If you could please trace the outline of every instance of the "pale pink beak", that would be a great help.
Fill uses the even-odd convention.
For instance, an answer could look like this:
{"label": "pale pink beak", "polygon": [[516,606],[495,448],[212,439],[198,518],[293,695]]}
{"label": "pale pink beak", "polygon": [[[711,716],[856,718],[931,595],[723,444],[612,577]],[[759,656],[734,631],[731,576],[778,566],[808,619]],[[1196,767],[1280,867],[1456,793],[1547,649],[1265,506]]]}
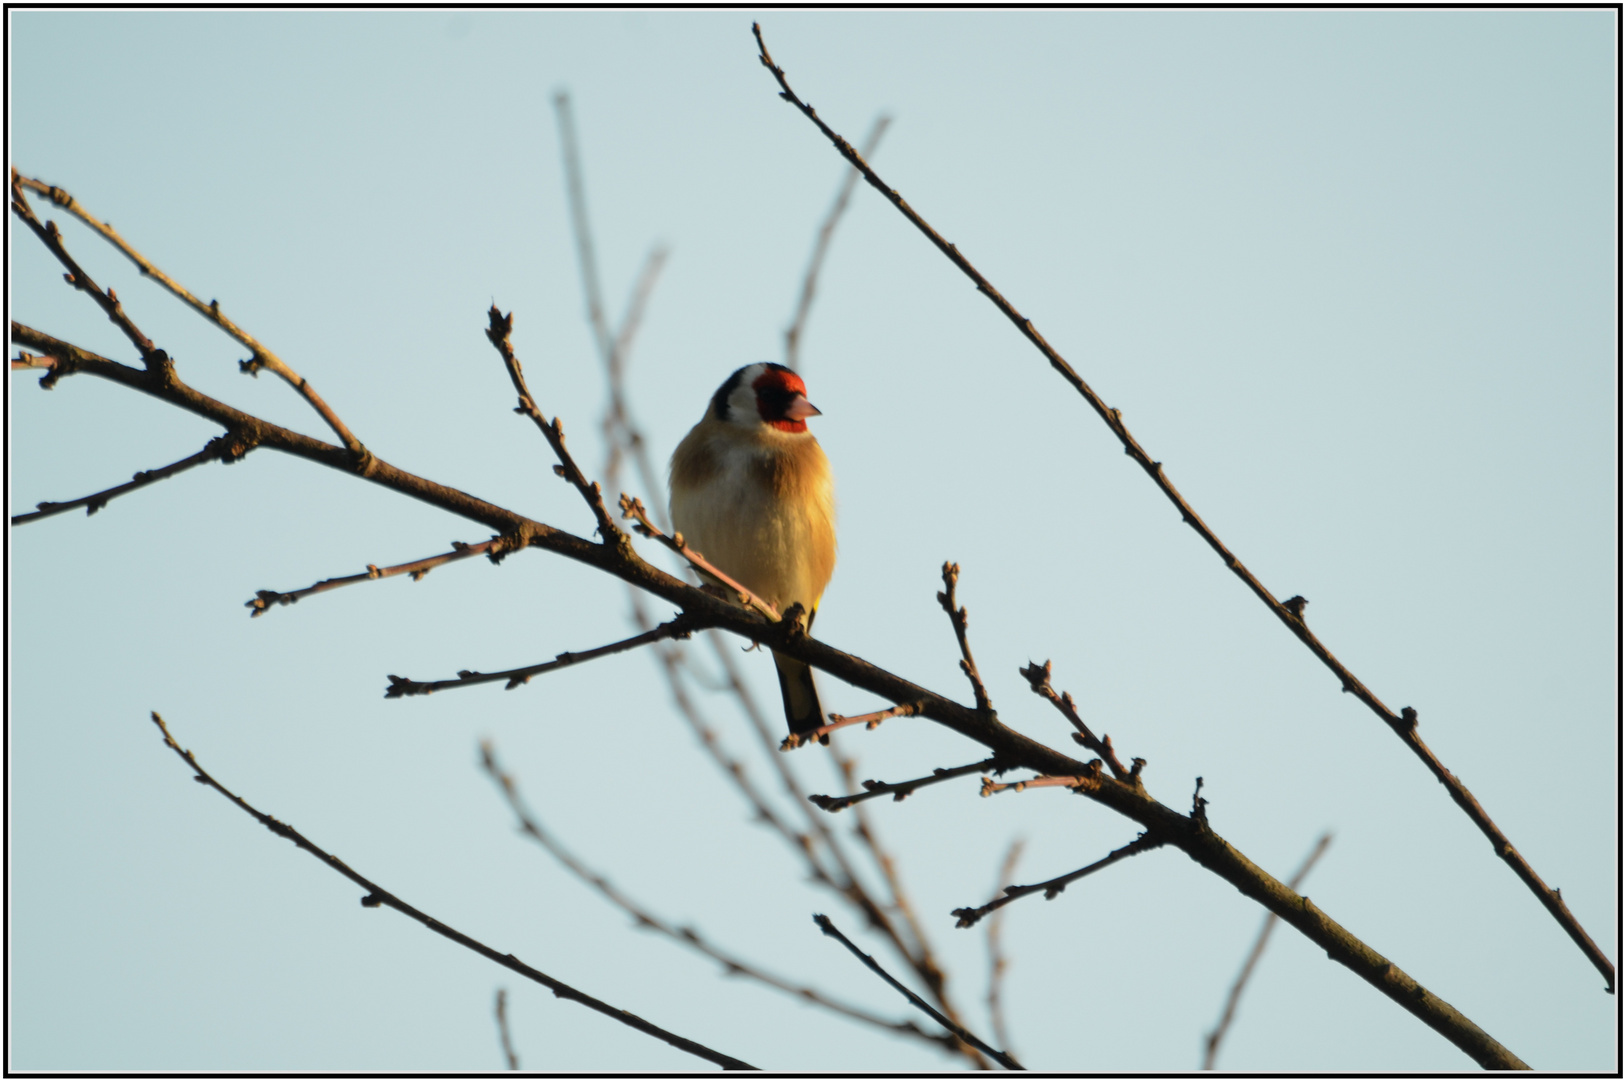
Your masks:
{"label": "pale pink beak", "polygon": [[821,415],[821,410],[817,409],[804,395],[796,394],[785,410],[784,415],[786,419],[798,421],[803,420],[811,416]]}

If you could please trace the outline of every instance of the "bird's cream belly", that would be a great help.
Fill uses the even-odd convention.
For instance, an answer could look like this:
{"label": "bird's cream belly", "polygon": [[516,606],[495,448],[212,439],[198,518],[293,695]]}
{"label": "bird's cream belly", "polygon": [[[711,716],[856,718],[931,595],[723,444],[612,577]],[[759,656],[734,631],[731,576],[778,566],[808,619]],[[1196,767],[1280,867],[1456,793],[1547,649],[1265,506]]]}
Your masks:
{"label": "bird's cream belly", "polygon": [[718,491],[738,491],[741,486],[719,481],[703,497],[672,498],[673,523],[689,544],[715,566],[780,611],[797,601],[810,612],[827,583],[827,575],[813,581],[814,571],[806,554],[815,549],[820,536],[832,538],[832,521],[815,506],[812,513],[792,511],[776,501],[758,497],[716,498]]}

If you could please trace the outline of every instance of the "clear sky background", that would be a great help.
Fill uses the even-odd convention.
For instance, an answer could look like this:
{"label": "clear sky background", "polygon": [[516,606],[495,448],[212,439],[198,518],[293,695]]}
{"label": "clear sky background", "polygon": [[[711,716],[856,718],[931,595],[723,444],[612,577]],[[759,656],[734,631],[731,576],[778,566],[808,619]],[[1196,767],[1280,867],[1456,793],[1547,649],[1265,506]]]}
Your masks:
{"label": "clear sky background", "polygon": [[[1092,382],[1215,530],[1278,596],[1307,595],[1313,629],[1389,706],[1418,708],[1422,733],[1615,961],[1618,954],[1616,12],[1364,12],[768,13],[763,28],[794,86],[854,142],[882,111],[894,118],[874,164]],[[249,619],[250,596],[437,553],[488,531],[314,464],[264,451],[10,534],[8,728],[9,1065],[18,1069],[499,1069],[491,998],[505,985],[516,1046],[527,1069],[680,1069],[702,1064],[525,982],[388,910],[192,781],[146,719],[154,708],[220,780],[426,912],[613,1004],[765,1068],[949,1069],[959,1060],[803,1005],[641,931],[522,838],[475,757],[489,737],[544,822],[620,887],[765,966],[900,1019],[908,1007],[812,925],[819,910],[886,957],[839,899],[815,887],[697,748],[649,654],[611,658],[531,683],[385,702],[386,674],[428,679],[536,662],[630,633],[623,585],[541,551],[349,588]],[[652,244],[672,250],[631,357],[632,403],[661,462],[735,366],[779,357],[812,240],[846,167],[757,64],[748,13],[29,13],[10,13],[9,162],[70,191],[160,265],[280,353],[383,459],[585,536],[592,522],[513,399],[483,326],[491,302],[516,312],[515,343],[543,409],[561,415],[583,465],[599,470],[604,384],[584,317],[550,96],[573,94],[606,295],[618,313]],[[1044,360],[876,192],[861,187],[834,242],[804,345],[803,368],[839,486],[841,559],[816,627],[828,642],[967,702],[951,631],[934,598],[943,559],[960,561],[975,651],[1004,721],[1058,747],[1069,730],[1016,673],[1042,659],[1168,805],[1184,808],[1200,775],[1215,829],[1275,876],[1287,878],[1324,829],[1336,840],[1305,888],[1316,904],[1538,1068],[1617,1069],[1617,998],[1417,761],[1221,565]],[[1263,912],[1179,853],[1165,849],[1007,911],[1011,1048],[1032,1068],[1193,1069]],[[969,778],[872,807],[973,1027],[986,1034],[986,929],[954,930],[949,909],[987,900],[1008,844],[1026,838],[1019,882],[1091,863],[1138,831],[1098,805],[1051,790],[979,799]],[[1283,926],[1243,1005],[1220,1064],[1256,1070],[1466,1069],[1468,1058]],[[15,373],[8,400],[10,512],[84,495],[197,451],[217,428],[110,384],[76,376],[46,394]],[[158,290],[84,228],[35,202],[199,390],[322,438],[326,430],[284,383],[237,373],[245,351]],[[134,353],[27,233],[10,228],[10,316],[113,357]],[[899,780],[979,759],[978,748],[922,720],[839,735],[865,777]],[[770,789],[770,772],[728,697],[704,698],[720,735]],[[811,791],[838,788],[821,750],[796,755]],[[877,701],[826,678],[827,707],[856,714]],[[767,659],[739,656],[761,701],[777,702]]]}

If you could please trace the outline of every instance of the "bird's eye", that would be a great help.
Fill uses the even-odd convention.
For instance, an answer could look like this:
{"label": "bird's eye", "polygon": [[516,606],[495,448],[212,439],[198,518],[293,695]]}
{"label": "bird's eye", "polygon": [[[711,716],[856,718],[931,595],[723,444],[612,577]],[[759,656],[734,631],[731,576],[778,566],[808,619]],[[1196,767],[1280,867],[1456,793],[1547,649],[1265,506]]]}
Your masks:
{"label": "bird's eye", "polygon": [[758,392],[758,410],[763,420],[777,420],[786,418],[787,411],[796,394],[778,387],[763,387]]}

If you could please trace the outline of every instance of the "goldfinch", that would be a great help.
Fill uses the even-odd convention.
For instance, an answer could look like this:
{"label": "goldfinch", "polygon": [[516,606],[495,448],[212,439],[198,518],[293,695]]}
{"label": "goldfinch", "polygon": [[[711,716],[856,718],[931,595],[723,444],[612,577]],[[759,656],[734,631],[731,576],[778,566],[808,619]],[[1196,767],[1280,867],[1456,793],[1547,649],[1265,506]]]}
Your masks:
{"label": "goldfinch", "polygon": [[[834,568],[836,553],[832,475],[826,456],[805,421],[822,413],[807,400],[803,381],[793,370],[776,363],[755,363],[736,370],[714,393],[704,416],[677,447],[670,464],[670,508],[673,525],[690,546],[721,570],[781,613],[798,601],[804,608],[809,629]],[[824,717],[808,664],[774,652],[789,732],[800,735],[823,725]]]}

